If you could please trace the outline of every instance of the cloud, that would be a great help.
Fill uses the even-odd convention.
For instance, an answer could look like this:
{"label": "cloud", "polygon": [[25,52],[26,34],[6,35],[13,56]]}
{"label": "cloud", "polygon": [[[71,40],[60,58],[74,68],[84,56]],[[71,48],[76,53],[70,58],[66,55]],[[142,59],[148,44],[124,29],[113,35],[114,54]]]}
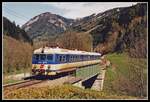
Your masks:
{"label": "cloud", "polygon": [[98,2],[91,2],[93,3],[85,2],[62,2],[64,3],[52,2],[54,3],[44,2],[46,3],[41,3],[44,4],[49,5],[65,11],[62,16],[69,18],[73,18],[74,19],[78,17],[83,17],[88,16],[94,13],[98,13],[106,11],[106,10],[118,7],[124,7],[131,6],[136,4],[136,2],[100,2],[102,3]]}

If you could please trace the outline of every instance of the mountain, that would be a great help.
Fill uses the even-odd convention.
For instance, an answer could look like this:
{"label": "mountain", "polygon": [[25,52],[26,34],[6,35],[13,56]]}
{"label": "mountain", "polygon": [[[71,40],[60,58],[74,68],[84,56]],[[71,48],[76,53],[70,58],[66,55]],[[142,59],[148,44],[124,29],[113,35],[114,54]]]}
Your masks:
{"label": "mountain", "polygon": [[34,17],[31,19],[21,27],[27,32],[31,39],[38,39],[40,37],[42,39],[46,38],[50,36],[51,37],[58,35],[62,33],[68,29],[69,25],[70,25],[75,21],[72,19],[68,19],[58,15],[50,13],[51,12],[47,12],[43,13]]}
{"label": "mountain", "polygon": [[29,37],[25,31],[18,26],[16,26],[15,22],[12,22],[5,17],[3,17],[3,34],[7,36],[9,36],[17,40],[30,43],[31,45],[32,43],[32,41]]}
{"label": "mountain", "polygon": [[146,57],[147,53],[147,42],[146,44],[147,38],[147,4],[145,3],[139,3],[130,7],[124,7],[111,9],[97,14],[92,13],[94,14],[81,18],[77,19],[68,19],[58,15],[50,13],[50,12],[43,13],[37,16],[36,16],[30,20],[25,24],[22,27],[28,34],[32,40],[36,41],[40,41],[45,42],[43,41],[49,40],[49,42],[56,39],[60,36],[63,38],[62,34],[68,31],[74,31],[78,33],[88,33],[92,36],[93,40],[93,47],[94,51],[101,52],[101,53],[116,52],[121,53],[119,52],[127,51],[132,53],[131,55],[135,56],[134,53],[136,52],[140,52],[142,57]]}

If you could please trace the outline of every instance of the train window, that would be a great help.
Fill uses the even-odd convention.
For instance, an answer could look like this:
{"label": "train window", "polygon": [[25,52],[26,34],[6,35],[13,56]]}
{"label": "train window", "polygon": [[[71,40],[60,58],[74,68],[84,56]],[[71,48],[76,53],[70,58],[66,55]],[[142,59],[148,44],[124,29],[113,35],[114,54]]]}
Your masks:
{"label": "train window", "polygon": [[73,61],[77,61],[77,55],[75,55],[75,60]]}
{"label": "train window", "polygon": [[75,55],[75,61],[77,61],[77,55]]}
{"label": "train window", "polygon": [[84,56],[84,60],[86,61],[87,60],[87,56],[85,54]]}
{"label": "train window", "polygon": [[78,55],[78,61],[80,61],[80,55]]}
{"label": "train window", "polygon": [[76,61],[79,61],[79,56],[77,54],[76,59]]}
{"label": "train window", "polygon": [[78,61],[78,55],[75,56],[75,61]]}
{"label": "train window", "polygon": [[65,62],[66,60],[66,56],[64,55],[59,55],[58,60],[60,62]]}
{"label": "train window", "polygon": [[75,61],[79,61],[79,55],[77,55],[77,60]]}
{"label": "train window", "polygon": [[75,61],[75,55],[73,55],[73,61]]}
{"label": "train window", "polygon": [[72,54],[71,56],[71,62],[75,61],[74,60],[74,56]]}
{"label": "train window", "polygon": [[74,59],[75,62],[77,60],[77,56],[75,54]]}
{"label": "train window", "polygon": [[74,56],[72,54],[71,56],[71,62],[75,61],[74,60]]}
{"label": "train window", "polygon": [[97,56],[95,56],[95,59],[97,59]]}
{"label": "train window", "polygon": [[81,60],[83,61],[84,60],[83,57],[85,56],[81,55]]}
{"label": "train window", "polygon": [[66,56],[64,54],[62,57],[62,60],[60,61],[65,62],[66,60]]}
{"label": "train window", "polygon": [[69,62],[69,55],[66,55],[66,62]]}
{"label": "train window", "polygon": [[73,55],[73,61],[75,61],[75,55]]}
{"label": "train window", "polygon": [[88,60],[88,55],[86,55],[86,60]]}
{"label": "train window", "polygon": [[85,55],[83,55],[83,61],[85,61]]}
{"label": "train window", "polygon": [[82,55],[82,59],[84,62],[84,55]]}
{"label": "train window", "polygon": [[94,58],[93,54],[91,57],[93,58],[91,58],[93,61]]}
{"label": "train window", "polygon": [[88,60],[88,55],[86,55],[86,60]]}
{"label": "train window", "polygon": [[46,59],[46,55],[45,54],[41,54],[40,56],[40,60],[45,60]]}
{"label": "train window", "polygon": [[79,55],[79,61],[83,60],[82,59],[81,55]]}
{"label": "train window", "polygon": [[93,56],[94,61],[95,60],[95,56]]}
{"label": "train window", "polygon": [[62,56],[58,56],[58,61],[61,62]]}
{"label": "train window", "polygon": [[88,60],[90,60],[90,55],[86,56],[88,57]]}
{"label": "train window", "polygon": [[38,54],[34,54],[33,57],[33,59],[38,60],[39,60],[39,55]]}
{"label": "train window", "polygon": [[52,61],[53,59],[53,55],[47,55],[47,59],[48,61]]}
{"label": "train window", "polygon": [[92,55],[90,55],[90,60],[92,60]]}
{"label": "train window", "polygon": [[73,60],[73,56],[71,54],[69,57],[69,61],[72,62]]}

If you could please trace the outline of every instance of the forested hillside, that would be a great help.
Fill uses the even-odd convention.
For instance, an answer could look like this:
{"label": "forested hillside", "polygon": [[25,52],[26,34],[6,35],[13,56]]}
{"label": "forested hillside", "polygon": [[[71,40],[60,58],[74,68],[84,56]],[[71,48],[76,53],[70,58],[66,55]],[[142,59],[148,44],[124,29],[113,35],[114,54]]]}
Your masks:
{"label": "forested hillside", "polygon": [[135,57],[134,53],[140,53],[139,56],[135,56],[138,57],[146,57],[147,53],[147,28],[147,4],[141,3],[143,4],[139,4],[129,7],[121,8],[117,8],[103,12],[96,15],[92,15],[88,17],[86,17],[80,20],[79,23],[74,25],[72,29],[73,29],[79,32],[87,32],[91,34],[93,38],[93,43],[94,51],[97,51],[105,54],[111,52],[121,52],[128,51],[130,55],[130,56]]}
{"label": "forested hillside", "polygon": [[27,42],[31,44],[32,44],[32,41],[24,30],[19,27],[19,25],[16,25],[15,22],[13,22],[9,21],[6,17],[3,17],[3,34],[14,38],[15,39],[20,41]]}
{"label": "forested hillside", "polygon": [[18,26],[15,25],[15,23],[10,22],[7,18],[3,17],[3,69],[4,75],[12,73],[15,73],[21,71],[23,72],[24,71],[31,68],[31,64],[32,48],[32,40],[28,37],[27,33]]}

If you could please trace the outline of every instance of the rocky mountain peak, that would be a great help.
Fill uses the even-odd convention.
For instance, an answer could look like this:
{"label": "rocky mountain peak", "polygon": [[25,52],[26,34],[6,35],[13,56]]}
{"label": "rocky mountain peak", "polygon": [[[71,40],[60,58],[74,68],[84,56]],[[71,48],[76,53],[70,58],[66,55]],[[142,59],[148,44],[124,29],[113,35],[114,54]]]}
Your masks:
{"label": "rocky mountain peak", "polygon": [[74,20],[65,18],[61,16],[54,14],[53,14],[50,12],[47,12],[43,13],[32,18],[26,23],[21,27],[28,33],[31,38],[32,39],[36,38],[40,36],[51,36],[59,34],[65,31],[68,27]]}

